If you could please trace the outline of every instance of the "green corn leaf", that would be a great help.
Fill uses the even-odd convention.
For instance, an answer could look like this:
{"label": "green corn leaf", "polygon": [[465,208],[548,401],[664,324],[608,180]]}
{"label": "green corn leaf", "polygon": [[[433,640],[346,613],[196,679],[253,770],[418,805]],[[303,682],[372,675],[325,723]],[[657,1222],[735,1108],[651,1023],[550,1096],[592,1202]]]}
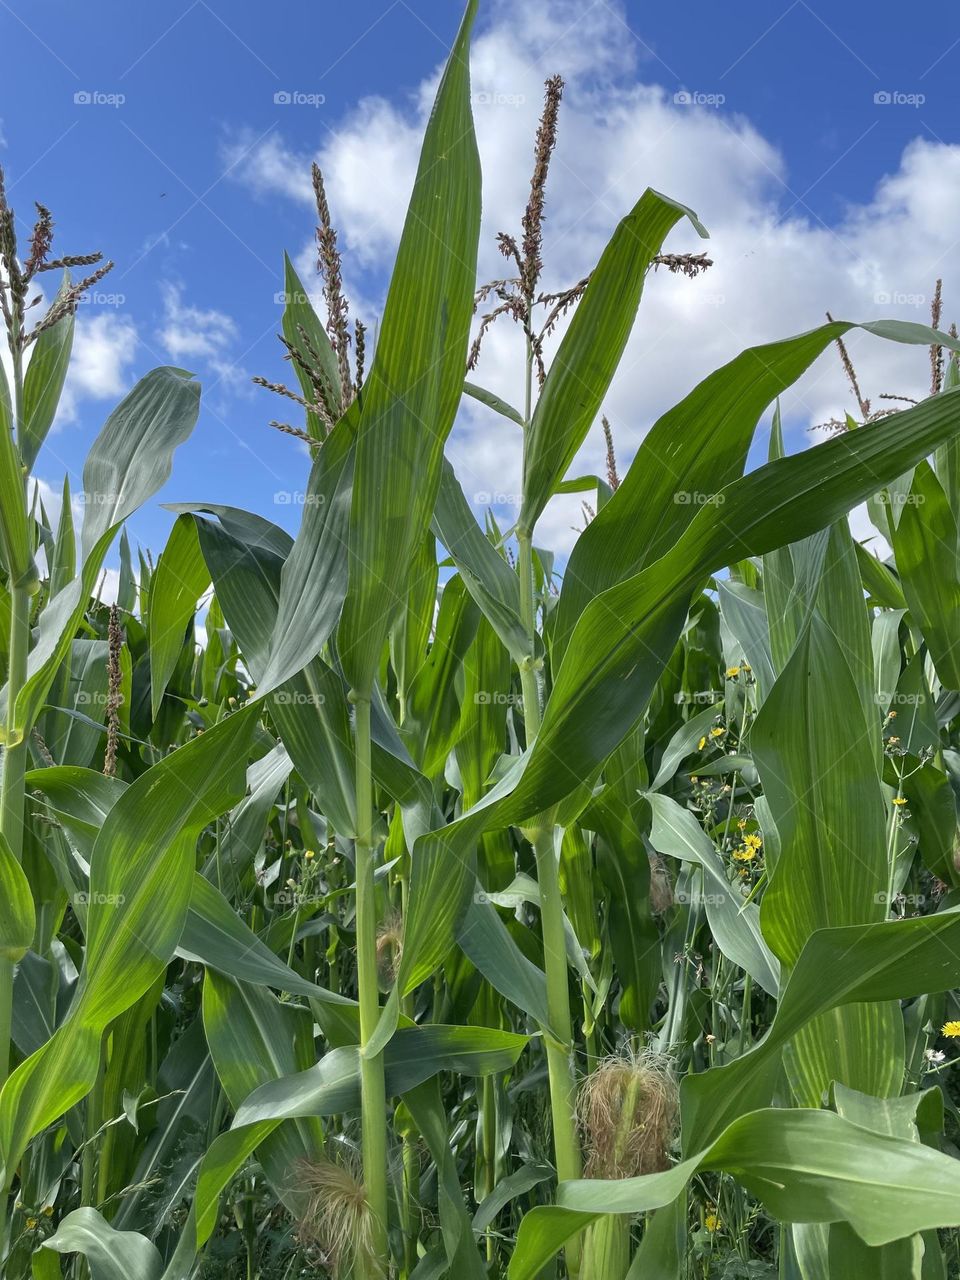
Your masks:
{"label": "green corn leaf", "polygon": [[[629,469],[613,497],[587,526],[571,553],[551,634],[551,647],[554,665],[559,663],[576,623],[591,599],[662,557],[714,496],[742,474],[759,416],[836,339],[855,327],[895,341],[929,343],[936,334],[923,326],[885,321],[855,326],[848,322],[834,322],[796,337],[748,349],[700,383],[685,399],[661,417],[644,438]],[[956,349],[955,340],[941,334],[945,346]],[[770,547],[795,540],[788,533]]]}
{"label": "green corn leaf", "polygon": [[108,679],[108,643],[100,640],[74,640],[70,647],[68,660],[63,670],[70,678],[61,695],[62,710],[51,710],[44,717],[42,724],[43,737],[55,759],[65,765],[87,766],[91,764],[93,754],[101,740],[107,709]]}
{"label": "green corn leaf", "polygon": [[715,1138],[735,1117],[770,1102],[781,1069],[784,1045],[812,1019],[840,1006],[911,998],[925,993],[948,990],[960,982],[957,946],[960,941],[960,914],[953,910],[913,919],[817,930],[809,939],[785,985],[772,1026],[764,1039],[752,1050],[732,1062],[685,1079],[681,1087],[684,1149],[697,1149]]}
{"label": "green corn leaf", "polygon": [[74,578],[76,571],[76,560],[77,552],[71,493],[68,476],[64,475],[60,514],[53,554],[50,561],[50,595],[55,595]]}
{"label": "green corn leaf", "polygon": [[33,557],[32,537],[28,520],[25,493],[25,472],[15,437],[10,394],[5,371],[0,370],[0,553],[10,581],[13,585],[35,589],[39,580]]}
{"label": "green corn leaf", "polygon": [[[194,1203],[176,1255],[164,1274],[164,1280],[188,1280],[197,1247],[205,1242],[214,1227],[221,1190],[253,1151],[285,1120],[342,1113],[360,1106],[360,1054],[355,1046],[330,1051],[311,1069],[259,1087],[236,1112],[232,1127],[210,1145],[201,1164]],[[527,1043],[528,1037],[488,1029],[434,1025],[423,1028],[400,1029],[385,1051],[387,1096],[405,1095],[445,1069],[471,1075],[482,1075],[510,1069]]]}
{"label": "green corn leaf", "polygon": [[520,618],[519,588],[517,575],[480,529],[449,462],[444,459],[432,526],[437,538],[446,548],[457,567],[467,589],[516,662],[522,660],[530,645]]}
{"label": "green corn leaf", "polygon": [[6,839],[0,833],[0,957],[9,962],[17,963],[33,944],[36,923],[34,901],[29,881],[22,867],[12,852]]}
{"label": "green corn leaf", "polygon": [[385,306],[374,361],[364,390],[356,458],[349,545],[349,585],[339,632],[339,646],[347,679],[354,688],[369,696],[386,638],[406,599],[416,549],[430,522],[439,485],[443,448],[461,398],[473,304],[480,219],[480,168],[471,110],[468,60],[469,38],[478,3],[470,0],[461,29],[450,55],[427,128],[414,189]]}
{"label": "green corn leaf", "polygon": [[957,651],[957,620],[960,615],[960,574],[958,570],[958,539],[957,522],[938,479],[926,461],[921,461],[915,469],[910,490],[893,534],[893,543],[897,566],[908,607],[928,646],[941,683],[953,690],[960,690],[960,656]]}
{"label": "green corn leaf", "polygon": [[269,949],[244,923],[223,895],[202,875],[195,873],[189,907],[177,950],[185,958],[197,961],[220,973],[237,979],[245,985],[274,987],[279,990],[308,997],[321,1002],[351,1006],[355,1003],[347,997],[327,990],[300,976]]}
{"label": "green corn leaf", "polygon": [[449,1124],[438,1082],[430,1080],[405,1093],[404,1102],[429,1150],[437,1169],[440,1225],[449,1273],[468,1280],[485,1280],[489,1272],[480,1259],[460,1185],[457,1163],[450,1141]]}
{"label": "green corn leaf", "polygon": [[632,1214],[669,1205],[695,1173],[724,1168],[777,1217],[790,1222],[848,1222],[866,1244],[878,1246],[922,1230],[953,1223],[960,1212],[960,1179],[955,1160],[920,1144],[863,1128],[826,1110],[767,1110],[754,1111],[733,1122],[709,1147],[667,1171],[617,1181],[589,1180],[560,1184],[556,1207],[534,1209],[524,1217],[508,1272],[509,1280],[534,1280],[540,1270],[567,1240],[605,1212]]}
{"label": "green corn leaf", "polygon": [[[284,338],[294,349],[302,354],[308,365],[313,365],[315,352],[320,364],[320,371],[328,384],[336,402],[340,403],[342,392],[338,360],[326,331],[311,303],[309,296],[293,266],[288,255],[284,252],[284,308],[281,325]],[[316,392],[311,379],[295,359],[292,364],[300,385],[303,396],[308,402],[313,402]],[[307,411],[308,434],[321,441],[326,433],[326,428],[313,411]]]}
{"label": "green corn leaf", "polygon": [[499,396],[477,385],[467,381],[464,385],[463,389],[466,394],[484,404],[520,427],[524,427],[524,420],[522,415]]}
{"label": "green corn leaf", "polygon": [[549,1030],[552,1022],[548,1011],[545,973],[522,953],[493,905],[478,891],[463,917],[457,932],[457,942],[464,953],[496,991],[533,1018],[539,1026]]}
{"label": "green corn leaf", "polygon": [[203,876],[223,890],[226,885],[237,888],[253,864],[264,843],[264,833],[271,811],[293,768],[292,761],[281,742],[265,755],[251,764],[247,771],[248,794],[229,815],[216,850],[208,858],[203,868]]}
{"label": "green corn leaf", "polygon": [[48,1043],[14,1070],[0,1092],[0,1150],[6,1170],[12,1170],[30,1139],[84,1096],[97,1079],[102,1034],[108,1024],[132,1005],[162,973],[178,944],[189,902],[197,832],[242,796],[245,783],[245,759],[255,721],[244,711],[227,719],[162,760],[123,792],[105,819],[93,849],[86,926],[87,947],[80,985],[66,1018]]}
{"label": "green corn leaf", "polygon": [[[868,431],[848,433],[806,452],[771,462],[725,487],[722,502],[702,506],[672,550],[642,572],[603,592],[586,608],[575,629],[548,700],[541,729],[532,749],[519,759],[476,806],[453,823],[421,837],[414,850],[410,908],[405,925],[405,943],[397,989],[406,993],[436,969],[452,942],[454,926],[467,905],[475,874],[475,843],[482,831],[522,822],[575,792],[599,768],[637,723],[681,633],[689,604],[704,579],[727,563],[748,558],[827,527],[887,480],[901,474],[960,428],[960,400],[951,392],[883,420]],[[387,1038],[395,1006],[388,1004],[381,1036]]]}
{"label": "green corn leaf", "polygon": [[[839,615],[842,595],[835,586],[827,597],[834,615],[830,624],[816,613],[768,696],[751,732],[751,742],[768,809],[777,832],[778,852],[760,910],[761,927],[770,947],[788,967],[795,964],[809,935],[818,928],[885,920],[892,872],[887,863],[885,815],[875,740],[878,717],[873,706],[869,722],[849,664],[857,643]],[[787,1052],[787,1066],[797,1103],[815,1106],[832,1080],[881,1096],[899,1088],[904,1068],[902,1020],[898,1007],[880,1004],[838,1008],[802,1030]],[[856,601],[862,609],[862,593],[856,590]]]}
{"label": "green corn leaf", "polygon": [[314,462],[305,496],[301,528],[282,568],[275,626],[265,667],[258,679],[258,687],[265,691],[272,690],[301,670],[321,649],[335,629],[347,587],[347,559],[342,552],[348,537],[354,476],[355,431],[358,412],[356,402],[325,441]]}
{"label": "green corn leaf", "polygon": [[649,1027],[650,1012],[662,977],[659,930],[651,910],[649,857],[637,821],[636,812],[609,785],[588,812],[598,831],[597,868],[608,903],[607,931],[615,967],[621,986],[619,1018],[634,1034],[641,1034]]}
{"label": "green corn leaf", "polygon": [[[24,377],[23,390],[23,420],[19,428],[19,447],[24,467],[28,470],[32,468],[42,445],[53,422],[60,399],[71,355],[75,324],[74,312],[68,312],[57,323],[42,331],[30,348],[31,353]],[[66,276],[57,297],[61,298],[70,283]]]}
{"label": "green corn leaf", "polygon": [[166,546],[159,559],[151,587],[148,626],[151,706],[152,714],[156,717],[164,692],[177,664],[183,646],[185,628],[194,615],[198,599],[210,584],[210,577],[200,548],[195,522],[190,516],[182,515],[175,522]]}
{"label": "green corn leaf", "polygon": [[[232,1108],[240,1107],[245,1097],[260,1086],[310,1068],[314,1057],[312,1017],[305,1008],[280,1003],[269,993],[228,976],[212,972],[204,977],[203,1016],[204,1029],[217,1074]],[[296,1215],[302,1216],[307,1198],[292,1173],[301,1161],[318,1160],[324,1153],[323,1130],[319,1118],[305,1115],[281,1124],[263,1141],[257,1153],[276,1196]]]}
{"label": "green corn leaf", "polygon": [[[153,495],[169,477],[174,449],[191,433],[199,411],[199,385],[180,369],[160,368],[142,378],[111,415],[91,449],[84,467],[85,510],[81,536],[81,574],[49,601],[40,616],[36,642],[28,657],[28,676],[18,693],[14,717],[17,741],[33,726],[96,583],[106,552],[121,522]],[[5,715],[6,695],[5,689],[0,700]]]}
{"label": "green corn leaf", "polygon": [[627,216],[621,220],[594,270],[549,369],[527,432],[524,451],[523,496],[518,526],[529,533],[570,466],[600,408],[621,359],[637,313],[647,273],[669,230],[686,215],[702,237],[707,235],[693,211],[648,188]]}
{"label": "green corn leaf", "polygon": [[669,797],[648,792],[644,797],[652,810],[653,819],[649,843],[659,852],[699,866],[703,874],[703,902],[712,935],[722,953],[744,970],[770,995],[777,996],[780,984],[780,965],[764,939],[760,926],[760,911],[756,904],[746,901],[737,886],[729,881],[713,843],[692,814]]}
{"label": "green corn leaf", "polygon": [[[220,525],[201,518],[197,525],[201,548],[216,589],[217,598],[256,681],[259,696],[268,692],[269,682],[259,683],[270,657],[281,587],[281,573],[292,541],[276,527],[235,510],[205,508],[218,515]],[[317,657],[304,669],[289,677],[270,696],[271,712],[295,766],[340,834],[352,835],[355,829],[354,754],[349,706],[342,677]],[[416,769],[398,735],[391,717],[375,696],[371,712],[374,775],[404,809],[404,821],[413,823],[417,833],[429,826],[430,785]],[[299,654],[291,653],[290,665],[295,668],[303,666]]]}
{"label": "green corn leaf", "polygon": [[92,1280],[159,1280],[163,1270],[162,1259],[155,1245],[137,1232],[116,1230],[95,1208],[85,1206],[71,1212],[63,1218],[54,1234],[43,1241],[43,1248],[60,1253],[79,1253],[86,1259]]}

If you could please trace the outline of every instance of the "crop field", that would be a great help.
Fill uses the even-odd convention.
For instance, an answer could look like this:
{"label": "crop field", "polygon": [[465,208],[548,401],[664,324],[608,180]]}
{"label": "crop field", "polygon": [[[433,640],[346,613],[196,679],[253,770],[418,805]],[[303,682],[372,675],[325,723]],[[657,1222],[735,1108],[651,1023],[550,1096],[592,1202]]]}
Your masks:
{"label": "crop field", "polygon": [[[482,181],[470,81],[471,0],[437,88],[381,318],[364,329],[347,298],[334,203],[315,164],[317,283],[286,258],[280,330],[288,381],[255,378],[277,449],[300,450],[303,492],[295,536],[257,512],[203,499],[174,506],[165,546],[134,549],[123,525],[166,484],[198,419],[202,381],[173,364],[150,371],[115,405],[53,520],[35,469],[70,370],[77,309],[112,267],[40,204],[26,231],[0,188],[0,305],[9,354],[0,383],[0,1269],[5,1280],[537,1280],[940,1280],[960,1276],[960,856],[960,342],[939,280],[923,320],[838,321],[745,348],[657,419],[625,467],[604,406],[651,276],[679,291],[713,267],[708,230],[668,193],[641,189],[587,276],[553,292],[544,285],[544,234],[565,84],[546,79],[526,205],[499,235],[501,278],[478,274]],[[448,449],[463,400],[523,446],[514,523],[474,509]],[[817,361],[844,370],[850,410],[799,451],[785,448],[779,401]],[[850,350],[857,330],[914,361],[929,392],[910,400],[864,384]],[[494,332],[522,352],[524,375],[509,401],[484,385],[484,351]],[[547,546],[541,517],[556,494],[577,495],[581,520],[569,554]],[[606,441],[603,474],[582,474],[573,463],[590,432]],[[884,550],[865,547],[847,517],[863,504]],[[115,603],[103,603],[103,575],[119,563]],[[676,253],[675,230],[702,248]]]}

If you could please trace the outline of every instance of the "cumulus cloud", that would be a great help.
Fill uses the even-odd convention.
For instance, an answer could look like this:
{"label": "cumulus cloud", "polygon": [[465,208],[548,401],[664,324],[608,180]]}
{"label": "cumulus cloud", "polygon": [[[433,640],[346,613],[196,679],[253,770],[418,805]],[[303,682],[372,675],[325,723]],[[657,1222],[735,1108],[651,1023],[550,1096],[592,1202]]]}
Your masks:
{"label": "cumulus cloud", "polygon": [[91,315],[82,307],[77,315],[72,355],[66,381],[54,425],[55,431],[78,420],[80,402],[85,399],[102,400],[116,399],[128,389],[131,369],[136,356],[138,341],[136,326],[129,316],[120,312],[103,312]]}
{"label": "cumulus cloud", "polygon": [[238,326],[230,316],[214,309],[204,309],[184,301],[182,286],[172,282],[165,282],[161,287],[164,311],[164,322],[159,334],[160,343],[173,361],[186,363],[202,361],[223,379],[238,377],[239,371],[230,354],[231,349],[238,336]]}
{"label": "cumulus cloud", "polygon": [[[720,108],[677,101],[671,76],[626,29],[622,7],[557,0],[527,8],[502,1],[474,43],[471,88],[485,182],[480,278],[504,274],[494,234],[517,230],[528,187],[533,140],[545,76],[559,71],[567,80],[558,145],[548,187],[544,288],[572,284],[592,267],[617,223],[648,185],[693,207],[712,234],[705,246],[688,223],[677,226],[667,245],[673,252],[708,250],[716,266],[694,282],[660,272],[650,276],[641,310],[605,409],[613,424],[623,471],[650,425],[698,381],[747,346],[807,330],[823,322],[828,308],[836,318],[859,320],[890,316],[926,322],[935,278],[943,276],[947,323],[952,300],[960,297],[953,212],[960,179],[960,148],[917,138],[860,203],[850,205],[833,226],[821,221],[794,188],[786,159],[750,120]],[[420,142],[436,83],[434,73],[401,102],[369,97],[319,141],[315,156],[323,169],[349,272],[361,268],[364,282],[387,280],[415,173]],[[510,524],[519,483],[519,434],[482,406],[468,402],[447,448],[466,492],[479,505],[491,494],[500,519]],[[835,354],[828,352],[783,400],[789,448],[804,448],[815,438],[808,429],[854,406]],[[300,154],[275,133],[257,147],[236,143],[233,176],[259,195],[278,194],[310,205],[309,156]],[[854,334],[849,342],[866,394],[923,395],[929,378],[925,351]],[[521,400],[523,350],[518,331],[505,319],[490,332],[476,379],[514,404]],[[554,499],[538,530],[538,541],[564,550],[582,519],[577,498]],[[603,469],[603,441],[598,422],[574,464],[574,474]]]}

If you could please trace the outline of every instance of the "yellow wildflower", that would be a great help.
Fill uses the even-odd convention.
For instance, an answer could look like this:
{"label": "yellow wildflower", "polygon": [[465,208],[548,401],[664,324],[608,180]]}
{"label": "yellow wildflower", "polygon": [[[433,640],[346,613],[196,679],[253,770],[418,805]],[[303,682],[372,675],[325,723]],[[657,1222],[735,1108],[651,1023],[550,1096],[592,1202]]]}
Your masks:
{"label": "yellow wildflower", "polygon": [[893,798],[893,804],[897,806],[902,806],[907,804],[906,797],[898,796]]}
{"label": "yellow wildflower", "polygon": [[746,847],[758,852],[762,847],[762,839],[760,835],[753,833],[744,835],[743,842]]}
{"label": "yellow wildflower", "polygon": [[724,735],[725,731],[723,727],[718,726],[710,730],[710,737],[715,739]]}
{"label": "yellow wildflower", "polygon": [[721,1221],[719,1217],[716,1213],[712,1212],[706,1215],[704,1222],[704,1226],[709,1233],[714,1233],[721,1227]]}
{"label": "yellow wildflower", "polygon": [[753,860],[757,854],[757,849],[749,846],[743,846],[734,850],[732,855],[735,861],[746,862]]}
{"label": "yellow wildflower", "polygon": [[315,850],[309,849],[304,851],[304,855],[305,860],[312,860],[315,856]]}
{"label": "yellow wildflower", "polygon": [[30,1217],[26,1219],[26,1226],[27,1230],[34,1230],[38,1224],[38,1220],[34,1217]]}
{"label": "yellow wildflower", "polygon": [[726,676],[731,679],[735,678],[739,675],[740,671],[740,667],[734,666],[726,669]]}
{"label": "yellow wildflower", "polygon": [[706,744],[707,740],[705,736],[701,737],[698,743],[698,750],[703,750]]}
{"label": "yellow wildflower", "polygon": [[941,1031],[942,1035],[949,1038],[960,1038],[960,1020],[950,1020],[943,1025]]}

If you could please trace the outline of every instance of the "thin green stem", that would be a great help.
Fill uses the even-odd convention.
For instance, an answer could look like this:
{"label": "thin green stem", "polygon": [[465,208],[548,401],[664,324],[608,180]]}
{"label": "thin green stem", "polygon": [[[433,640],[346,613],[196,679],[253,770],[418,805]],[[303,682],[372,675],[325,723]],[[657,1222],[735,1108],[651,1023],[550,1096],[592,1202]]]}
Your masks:
{"label": "thin green stem", "polygon": [[[554,844],[553,826],[537,831],[534,842],[540,895],[541,921],[547,989],[547,1001],[550,1027],[543,1030],[547,1055],[556,1166],[559,1181],[575,1180],[581,1176],[582,1162],[576,1122],[576,1079],[573,1060],[573,1037],[567,968],[566,943],[558,865]],[[575,1241],[567,1246],[567,1266],[570,1276],[578,1275],[580,1245]]]}
{"label": "thin green stem", "polygon": [[356,925],[361,1062],[361,1107],[363,1175],[366,1194],[372,1217],[374,1268],[361,1280],[378,1280],[389,1268],[388,1235],[387,1120],[383,1055],[365,1057],[364,1050],[376,1030],[380,1015],[376,943],[377,918],[374,873],[375,863],[371,753],[370,698],[353,692],[351,698],[355,705],[357,832],[356,843]]}
{"label": "thin green stem", "polygon": [[519,665],[523,703],[523,709],[527,748],[531,745],[539,730],[541,719],[540,697],[536,653],[536,611],[534,589],[532,545],[532,533],[522,529],[517,529],[518,555],[520,610],[521,620],[529,640],[529,649],[527,655]]}
{"label": "thin green stem", "polygon": [[[3,751],[0,785],[0,832],[17,860],[21,860],[23,848],[24,777],[27,760],[26,733],[22,741],[16,742],[16,706],[18,695],[26,680],[30,632],[31,594],[27,587],[16,583],[16,565],[7,564],[10,592],[9,657],[7,676],[7,695],[6,744]],[[4,958],[0,963],[0,1085],[7,1079],[10,1065],[14,965]],[[15,431],[19,435],[23,415],[23,374],[22,351],[18,340],[10,342],[13,372]],[[10,333],[18,335],[23,313],[15,307]],[[24,475],[22,520],[26,521],[26,479]]]}

